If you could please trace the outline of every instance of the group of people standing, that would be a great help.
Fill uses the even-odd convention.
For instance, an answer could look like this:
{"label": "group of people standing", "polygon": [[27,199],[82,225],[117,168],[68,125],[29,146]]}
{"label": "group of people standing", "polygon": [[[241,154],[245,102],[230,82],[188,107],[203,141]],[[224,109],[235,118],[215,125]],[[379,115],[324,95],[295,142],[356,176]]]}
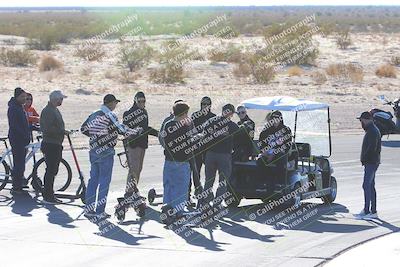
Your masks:
{"label": "group of people standing", "polygon": [[[125,197],[132,196],[139,182],[149,135],[157,136],[164,149],[163,185],[164,189],[163,202],[177,209],[177,213],[182,212],[182,206],[191,205],[191,194],[193,185],[195,196],[207,191],[208,199],[218,205],[222,202],[228,180],[231,175],[233,161],[248,161],[258,151],[257,159],[263,167],[273,160],[277,172],[286,167],[288,154],[292,146],[292,135],[289,127],[284,125],[282,115],[279,111],[273,111],[267,116],[265,125],[260,134],[257,145],[253,142],[255,131],[255,122],[250,119],[244,106],[235,107],[231,104],[224,105],[219,116],[211,111],[212,103],[211,98],[206,96],[201,99],[200,108],[189,116],[190,107],[184,100],[176,100],[169,115],[162,123],[159,131],[149,126],[149,118],[145,107],[146,99],[144,92],[137,92],[134,97],[132,107],[123,113],[122,123],[119,122],[115,109],[120,101],[112,94],[106,95],[100,108],[89,116],[81,126],[81,132],[89,137],[89,157],[91,165],[90,178],[87,185],[85,214],[87,217],[100,216],[106,218],[111,216],[105,212],[108,193],[113,171],[115,148],[119,136],[123,136],[129,169],[125,191]],[[57,90],[50,93],[48,103],[39,115],[33,107],[33,96],[20,88],[16,88],[13,96],[8,103],[9,139],[12,149],[14,167],[12,171],[12,193],[19,194],[27,186],[24,182],[26,147],[32,140],[32,130],[40,128],[43,138],[41,147],[46,163],[46,171],[44,179],[43,202],[54,204],[61,202],[54,196],[53,184],[62,156],[64,137],[71,133],[66,130],[63,118],[58,108],[66,97],[61,91]],[[366,132],[361,155],[361,162],[365,167],[364,184],[365,206],[360,216],[377,217],[376,207],[375,174],[380,163],[381,137],[370,113],[365,112],[359,118]],[[219,185],[215,198],[212,192],[217,172],[219,176]],[[205,168],[205,179],[202,185],[200,175],[203,164]],[[236,124],[232,118],[237,113],[239,120]]]}

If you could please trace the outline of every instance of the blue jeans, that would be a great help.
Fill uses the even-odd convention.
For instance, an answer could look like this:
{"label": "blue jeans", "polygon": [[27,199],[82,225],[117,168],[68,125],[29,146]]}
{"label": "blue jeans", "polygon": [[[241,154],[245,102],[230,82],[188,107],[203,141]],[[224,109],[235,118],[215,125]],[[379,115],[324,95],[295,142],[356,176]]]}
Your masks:
{"label": "blue jeans", "polygon": [[90,174],[90,178],[88,182],[86,193],[86,203],[85,212],[95,212],[99,214],[105,211],[108,193],[111,180],[114,161],[114,153],[107,151],[105,154],[104,152],[99,154],[94,151],[89,152],[91,167]]}
{"label": "blue jeans", "polygon": [[376,200],[375,179],[375,175],[377,170],[379,166],[379,164],[365,164],[364,167],[364,178],[363,185],[365,204],[364,208],[364,212],[367,214],[371,212],[371,213],[375,213],[377,212],[376,207]]}
{"label": "blue jeans", "polygon": [[188,198],[188,190],[190,179],[190,173],[191,171],[189,162],[180,162],[168,161],[166,160],[164,164],[163,175],[163,187],[164,191],[163,198],[163,203],[168,204],[175,208],[178,212],[182,210],[185,205]]}

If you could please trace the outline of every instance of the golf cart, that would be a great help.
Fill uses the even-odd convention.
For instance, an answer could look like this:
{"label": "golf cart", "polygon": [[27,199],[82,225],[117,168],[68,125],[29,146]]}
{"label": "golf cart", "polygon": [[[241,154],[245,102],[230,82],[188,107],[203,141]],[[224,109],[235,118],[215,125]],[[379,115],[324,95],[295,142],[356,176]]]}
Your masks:
{"label": "golf cart", "polygon": [[[330,164],[329,159],[332,150],[331,139],[329,107],[327,104],[284,96],[275,97],[262,97],[249,99],[240,103],[247,108],[249,114],[261,111],[280,111],[286,126],[291,128],[293,140],[283,170],[277,174],[273,169],[273,163],[269,164],[271,171],[266,167],[260,168],[256,157],[260,152],[257,140],[254,141],[254,152],[250,160],[246,162],[234,162],[228,185],[228,190],[232,195],[229,206],[237,207],[242,199],[259,199],[267,203],[275,202],[275,206],[280,204],[287,206],[298,206],[301,200],[312,198],[321,198],[325,204],[335,201],[337,190],[336,178],[332,176],[333,170]],[[273,185],[267,180],[273,178]]]}

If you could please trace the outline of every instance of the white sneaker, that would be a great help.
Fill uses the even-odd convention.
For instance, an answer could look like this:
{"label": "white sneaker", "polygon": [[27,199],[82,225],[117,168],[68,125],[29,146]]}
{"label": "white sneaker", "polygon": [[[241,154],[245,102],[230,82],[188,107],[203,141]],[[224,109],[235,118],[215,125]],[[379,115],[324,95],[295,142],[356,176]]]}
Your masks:
{"label": "white sneaker", "polygon": [[363,215],[363,219],[368,219],[366,220],[371,219],[378,219],[378,213],[372,213],[368,214],[364,216]]}
{"label": "white sneaker", "polygon": [[364,210],[363,208],[360,213],[356,214],[352,214],[355,215],[353,216],[359,219],[361,219],[365,216],[367,215]]}

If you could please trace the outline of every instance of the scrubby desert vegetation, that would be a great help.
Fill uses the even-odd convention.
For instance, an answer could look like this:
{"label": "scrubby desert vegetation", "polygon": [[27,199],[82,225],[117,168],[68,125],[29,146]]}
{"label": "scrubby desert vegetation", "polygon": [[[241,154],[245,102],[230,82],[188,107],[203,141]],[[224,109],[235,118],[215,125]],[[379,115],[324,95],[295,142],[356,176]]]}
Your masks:
{"label": "scrubby desert vegetation", "polygon": [[[0,74],[2,78],[0,92],[7,94],[17,85],[25,87],[42,97],[55,88],[60,88],[77,97],[89,105],[104,93],[112,92],[130,99],[133,91],[142,90],[156,99],[156,116],[161,117],[170,111],[165,101],[173,102],[178,95],[197,106],[197,99],[206,94],[235,104],[247,97],[271,95],[291,95],[299,97],[308,97],[330,103],[338,113],[349,108],[355,109],[354,102],[364,104],[380,94],[396,96],[400,83],[397,75],[400,63],[400,7],[392,7],[226,7],[222,8],[143,8],[115,10],[102,10],[86,9],[49,11],[29,10],[1,10],[0,21]],[[307,17],[312,19],[297,28],[296,25]],[[332,127],[337,130],[342,123],[338,114],[339,122]],[[291,27],[296,27],[290,33],[282,34]]]}

